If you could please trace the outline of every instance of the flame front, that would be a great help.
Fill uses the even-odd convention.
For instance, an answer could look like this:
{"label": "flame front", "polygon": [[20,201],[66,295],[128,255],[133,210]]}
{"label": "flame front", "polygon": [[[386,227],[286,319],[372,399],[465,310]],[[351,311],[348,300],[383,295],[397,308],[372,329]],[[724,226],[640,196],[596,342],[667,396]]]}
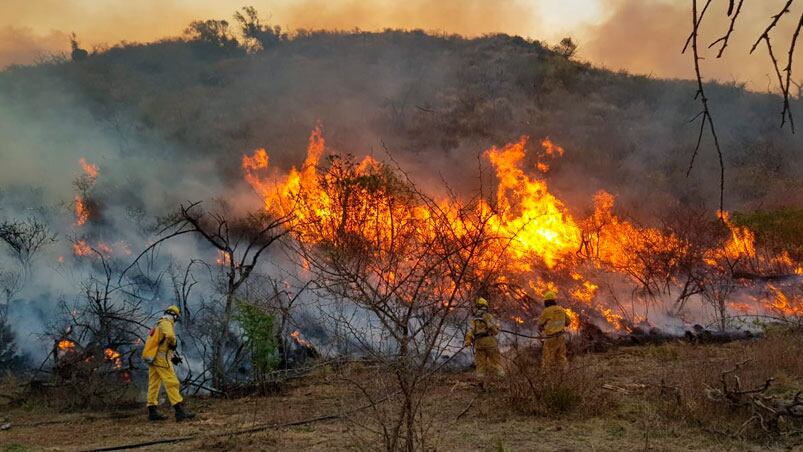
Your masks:
{"label": "flame front", "polygon": [[[577,308],[569,310],[572,331],[580,328],[581,320],[590,316],[605,322],[614,330],[626,330],[636,319],[647,320],[636,313],[625,314],[620,305],[611,303],[610,296],[601,296],[598,283],[585,276],[599,272],[613,272],[636,284],[646,284],[640,279],[654,270],[644,256],[667,257],[660,263],[667,276],[681,264],[678,259],[689,251],[689,241],[665,230],[638,226],[613,214],[615,197],[602,190],[594,196],[594,212],[585,219],[576,220],[561,200],[549,191],[548,183],[537,175],[551,170],[545,160],[563,157],[565,150],[548,139],[541,140],[534,175],[524,171],[528,136],[501,147],[491,147],[484,154],[494,170],[498,182],[493,200],[480,200],[473,205],[474,215],[457,215],[461,207],[452,200],[439,201],[436,212],[429,206],[381,191],[389,169],[369,156],[352,165],[349,157],[332,156],[326,169],[321,164],[326,146],[319,126],[310,135],[306,158],[300,169],[293,168],[284,176],[269,175],[269,154],[263,148],[243,157],[242,164],[245,181],[263,198],[265,208],[274,215],[291,217],[290,226],[298,240],[308,244],[341,243],[347,237],[358,237],[378,252],[390,241],[399,222],[415,224],[417,233],[425,237],[439,233],[429,220],[445,211],[456,235],[488,227],[491,239],[478,259],[480,271],[490,269],[488,262],[504,262],[499,284],[522,280],[537,299],[544,290],[560,290]],[[702,262],[712,268],[724,266],[723,260],[753,265],[785,266],[788,270],[801,272],[801,266],[784,253],[764,259],[757,254],[753,231],[730,224],[727,213],[720,213],[730,235],[724,246],[709,250]],[[526,323],[520,313],[532,312],[526,308],[510,318],[517,323]],[[776,309],[790,310],[780,298],[776,297]],[[392,286],[395,274],[382,276]],[[664,284],[679,284],[672,275]],[[299,341],[297,330],[290,336]],[[218,263],[226,264],[225,258],[218,258]]]}

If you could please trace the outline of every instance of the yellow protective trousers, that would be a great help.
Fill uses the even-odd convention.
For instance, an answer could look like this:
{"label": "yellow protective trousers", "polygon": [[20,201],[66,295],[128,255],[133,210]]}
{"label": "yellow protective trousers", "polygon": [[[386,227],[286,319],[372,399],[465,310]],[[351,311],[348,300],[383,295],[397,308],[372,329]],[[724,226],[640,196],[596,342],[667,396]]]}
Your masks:
{"label": "yellow protective trousers", "polygon": [[476,341],[474,350],[475,354],[475,358],[476,374],[478,378],[484,378],[489,371],[494,376],[501,377],[504,373],[501,362],[501,358],[496,339],[492,337],[483,337]]}
{"label": "yellow protective trousers", "polygon": [[158,406],[158,397],[162,383],[163,384],[169,401],[172,406],[183,401],[183,399],[180,393],[180,384],[172,365],[166,357],[167,356],[160,353],[157,357],[153,364],[149,366],[148,395],[147,402],[148,406]]}
{"label": "yellow protective trousers", "polygon": [[544,340],[542,355],[542,368],[557,367],[562,367],[567,364],[566,349],[566,342],[563,334],[562,333],[548,338]]}

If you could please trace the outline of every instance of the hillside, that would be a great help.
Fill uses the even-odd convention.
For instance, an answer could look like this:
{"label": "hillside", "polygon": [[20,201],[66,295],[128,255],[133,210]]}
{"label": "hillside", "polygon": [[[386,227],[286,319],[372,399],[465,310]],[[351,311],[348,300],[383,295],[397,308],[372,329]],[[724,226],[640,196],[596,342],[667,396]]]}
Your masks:
{"label": "hillside", "polygon": [[[616,73],[573,60],[541,43],[499,34],[473,39],[411,31],[380,32],[297,32],[291,39],[281,34],[268,48],[248,51],[228,41],[208,42],[201,36],[144,44],[122,44],[93,52],[83,61],[56,60],[36,66],[12,68],[0,73],[0,113],[4,155],[48,155],[57,142],[61,154],[105,153],[154,161],[163,159],[183,168],[204,160],[227,185],[239,177],[239,156],[261,146],[269,150],[272,165],[285,170],[300,163],[309,131],[320,121],[329,144],[342,152],[385,154],[385,147],[409,169],[427,168],[418,177],[436,182],[442,173],[453,188],[475,189],[477,154],[488,147],[516,140],[520,136],[549,137],[568,151],[565,157],[554,164],[548,179],[575,211],[589,207],[592,194],[601,188],[611,191],[632,214],[649,218],[675,204],[717,206],[716,161],[707,139],[690,178],[685,176],[698,131],[689,121],[698,112],[693,83]],[[713,110],[726,158],[726,208],[740,210],[798,207],[803,201],[803,169],[800,137],[778,127],[778,97],[747,92],[738,85],[711,85]]]}

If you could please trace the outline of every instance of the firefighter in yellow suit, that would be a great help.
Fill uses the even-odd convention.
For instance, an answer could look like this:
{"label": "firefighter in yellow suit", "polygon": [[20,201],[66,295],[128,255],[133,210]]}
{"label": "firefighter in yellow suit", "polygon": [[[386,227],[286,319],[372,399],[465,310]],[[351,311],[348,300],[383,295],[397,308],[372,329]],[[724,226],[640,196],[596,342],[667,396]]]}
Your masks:
{"label": "firefighter in yellow suit", "polygon": [[542,355],[542,368],[563,367],[567,364],[566,352],[565,329],[570,323],[570,320],[564,309],[556,304],[556,293],[552,291],[547,291],[544,295],[544,309],[539,318],[538,324],[541,331],[547,337],[544,341]]}
{"label": "firefighter in yellow suit", "polygon": [[480,296],[476,302],[476,312],[475,316],[471,321],[465,340],[465,347],[474,346],[474,351],[476,371],[476,375],[481,381],[485,379],[487,373],[490,372],[496,377],[501,377],[504,373],[501,363],[501,358],[496,337],[499,332],[499,328],[495,321],[493,315],[488,312],[488,301]]}
{"label": "firefighter in yellow suit", "polygon": [[157,411],[159,390],[163,384],[169,401],[174,408],[176,420],[178,422],[195,417],[195,415],[185,410],[180,390],[180,384],[173,367],[173,363],[178,364],[182,361],[175,352],[177,345],[177,340],[173,324],[179,319],[180,309],[174,305],[167,308],[155,327],[151,331],[150,335],[158,335],[158,347],[155,358],[149,364],[148,394],[147,402],[150,421],[160,421],[168,418]]}

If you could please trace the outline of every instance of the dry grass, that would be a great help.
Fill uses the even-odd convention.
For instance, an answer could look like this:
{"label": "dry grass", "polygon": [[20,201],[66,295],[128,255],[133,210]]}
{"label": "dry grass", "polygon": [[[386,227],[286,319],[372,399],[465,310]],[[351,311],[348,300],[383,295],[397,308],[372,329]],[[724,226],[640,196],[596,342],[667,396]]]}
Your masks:
{"label": "dry grass", "polygon": [[[803,334],[793,330],[777,330],[770,332],[767,338],[743,344],[739,347],[728,348],[718,356],[710,354],[685,353],[677,357],[677,365],[663,367],[656,393],[659,406],[666,417],[681,419],[690,424],[721,435],[774,442],[782,435],[798,435],[803,433],[803,426],[799,420],[788,419],[778,431],[772,431],[758,422],[747,422],[753,415],[752,407],[748,404],[736,406],[715,399],[712,395],[723,388],[723,377],[732,390],[738,377],[740,387],[744,390],[763,387],[769,378],[774,379],[765,393],[770,396],[792,399],[798,391],[803,390],[803,352]],[[738,367],[734,373],[728,372]]]}
{"label": "dry grass", "polygon": [[[531,350],[508,354],[510,375],[486,393],[471,383],[471,373],[439,373],[428,383],[421,424],[428,429],[424,436],[429,450],[453,451],[582,450],[610,451],[629,450],[689,451],[752,450],[789,450],[800,446],[800,437],[788,435],[769,438],[757,431],[738,437],[731,433],[743,422],[745,413],[722,408],[705,398],[704,385],[717,383],[720,371],[748,358],[752,358],[741,373],[745,387],[770,375],[778,378],[772,389],[776,394],[791,391],[803,384],[803,359],[797,352],[803,344],[803,335],[779,331],[762,340],[712,345],[671,344],[613,349],[605,353],[576,356],[571,362],[572,373],[545,376],[537,368],[537,354]],[[384,382],[372,367],[356,365],[338,369],[321,368],[316,374],[292,382],[281,394],[232,400],[192,399],[189,406],[201,415],[198,421],[181,425],[171,422],[155,425],[144,422],[144,406],[117,413],[56,413],[51,409],[34,405],[9,408],[0,402],[0,417],[7,417],[14,427],[0,433],[0,444],[19,444],[28,449],[54,448],[69,450],[126,443],[183,435],[198,435],[191,441],[157,447],[153,450],[333,450],[376,450],[382,447],[373,431],[380,427],[379,416],[394,413],[393,401],[340,418],[298,426],[273,428],[251,434],[232,436],[213,436],[220,432],[266,424],[279,424],[347,411],[363,405],[366,398],[344,377],[365,385],[375,395],[382,394]],[[669,393],[660,394],[661,378],[667,386],[680,386],[680,403]]]}
{"label": "dry grass", "polygon": [[602,407],[607,407],[610,402],[607,394],[598,383],[603,377],[602,368],[589,359],[574,359],[566,369],[542,369],[537,355],[529,348],[513,350],[509,353],[506,368],[506,375],[504,384],[505,396],[511,407],[523,414],[553,417],[560,417],[571,413],[589,416],[600,414]]}

